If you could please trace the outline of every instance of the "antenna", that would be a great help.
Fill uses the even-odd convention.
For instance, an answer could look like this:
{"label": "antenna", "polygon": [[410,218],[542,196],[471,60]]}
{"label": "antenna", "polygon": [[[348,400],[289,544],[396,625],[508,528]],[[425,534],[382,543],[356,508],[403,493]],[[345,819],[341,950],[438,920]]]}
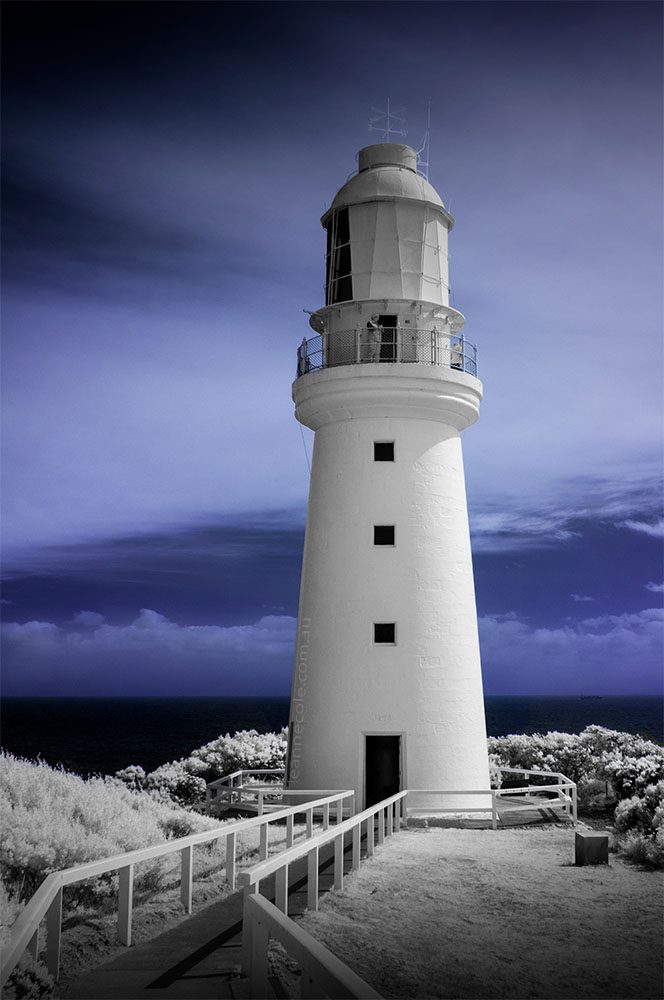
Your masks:
{"label": "antenna", "polygon": [[[390,100],[388,96],[386,103],[386,110],[382,110],[373,106],[370,108],[374,115],[370,115],[368,129],[383,132],[383,142],[390,142],[390,135],[406,137],[407,133],[405,129],[399,126],[405,125],[406,118],[401,116],[405,108],[398,108],[393,111],[390,108]],[[375,124],[380,122],[384,119],[383,124]]]}
{"label": "antenna", "polygon": [[417,158],[418,170],[428,182],[430,139],[431,100],[429,98],[427,112],[427,127],[422,144],[417,151]]}

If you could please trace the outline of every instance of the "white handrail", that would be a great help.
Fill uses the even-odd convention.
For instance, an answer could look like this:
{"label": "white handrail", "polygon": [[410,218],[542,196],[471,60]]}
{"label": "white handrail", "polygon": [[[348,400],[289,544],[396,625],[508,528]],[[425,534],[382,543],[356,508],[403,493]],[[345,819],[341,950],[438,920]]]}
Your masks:
{"label": "white handrail", "polygon": [[243,919],[251,926],[250,936],[252,943],[251,959],[249,965],[250,998],[266,998],[269,994],[267,954],[269,939],[273,938],[280,942],[288,953],[300,964],[302,976],[302,996],[323,996],[339,998],[357,998],[363,1000],[380,1000],[379,994],[318,941],[281,912],[270,902],[261,896],[253,895],[248,897]]}
{"label": "white handrail", "polygon": [[48,929],[46,963],[50,973],[58,979],[61,930],[62,893],[64,887],[98,875],[116,871],[120,873],[118,930],[120,939],[126,945],[131,944],[131,924],[133,889],[133,870],[135,864],[180,852],[182,869],[181,882],[181,898],[187,913],[191,913],[192,855],[194,846],[226,838],[226,877],[232,888],[236,886],[236,839],[238,833],[258,827],[260,831],[260,851],[262,857],[267,857],[268,843],[267,825],[287,819],[287,849],[293,844],[293,816],[305,813],[307,825],[306,837],[313,835],[313,812],[322,809],[324,818],[329,816],[330,806],[337,805],[337,817],[345,800],[350,799],[353,809],[354,791],[345,790],[259,816],[223,824],[212,830],[189,835],[162,843],[61,870],[48,875],[35,892],[13,926],[10,940],[4,954],[0,978],[0,987],[4,985],[37,932],[41,922],[46,916]]}
{"label": "white handrail", "polygon": [[[244,887],[245,907],[250,898],[258,893],[261,880],[275,873],[275,904],[288,917],[288,886],[290,865],[307,856],[307,902],[309,909],[318,910],[319,853],[320,848],[334,841],[334,888],[341,890],[344,882],[343,860],[346,833],[352,833],[352,869],[360,867],[361,825],[366,822],[367,856],[373,855],[375,848],[375,818],[377,818],[377,843],[381,844],[400,827],[403,816],[403,804],[408,793],[404,790],[327,829],[273,858],[262,860],[257,864],[239,873],[237,882]],[[249,917],[243,923],[242,952],[242,970],[245,975],[249,974],[253,950],[251,921]]]}

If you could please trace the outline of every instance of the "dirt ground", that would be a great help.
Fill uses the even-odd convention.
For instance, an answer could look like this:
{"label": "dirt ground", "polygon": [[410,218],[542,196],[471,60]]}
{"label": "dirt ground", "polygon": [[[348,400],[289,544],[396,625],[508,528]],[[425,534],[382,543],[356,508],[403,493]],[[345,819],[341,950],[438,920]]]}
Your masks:
{"label": "dirt ground", "polygon": [[611,857],[610,866],[574,867],[574,833],[568,828],[555,826],[506,830],[408,829],[390,839],[360,870],[346,877],[343,893],[331,892],[322,901],[319,913],[305,913],[300,924],[387,998],[511,998],[642,1000],[662,997],[662,932],[664,925],[663,881],[661,873],[643,870]]}

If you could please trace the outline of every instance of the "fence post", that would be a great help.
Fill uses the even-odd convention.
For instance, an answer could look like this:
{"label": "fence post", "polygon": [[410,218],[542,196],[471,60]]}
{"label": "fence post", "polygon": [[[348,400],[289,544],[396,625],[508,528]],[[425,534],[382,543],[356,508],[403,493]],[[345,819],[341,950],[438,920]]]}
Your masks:
{"label": "fence post", "polygon": [[292,813],[287,816],[286,827],[286,844],[287,848],[293,847],[294,835],[294,816]]}
{"label": "fence post", "polygon": [[261,825],[260,830],[259,860],[267,860],[268,854],[268,848],[269,842],[268,829],[269,825],[267,821]]}
{"label": "fence post", "polygon": [[236,862],[235,858],[236,842],[236,833],[231,833],[226,836],[226,879],[233,890],[236,886]]}
{"label": "fence post", "polygon": [[47,937],[45,953],[45,961],[49,972],[57,981],[59,974],[59,966],[61,942],[61,927],[63,890],[61,886],[49,907],[46,914],[46,925]]}
{"label": "fence post", "polygon": [[360,868],[360,854],[361,832],[361,824],[358,823],[352,830],[352,866],[353,870]]}
{"label": "fence post", "polygon": [[254,923],[249,902],[250,897],[258,892],[258,886],[255,882],[254,884],[245,885],[243,899],[242,943],[241,948],[241,976],[246,977],[251,974],[252,954],[252,941],[254,929]]}
{"label": "fence post", "polygon": [[329,827],[329,802],[325,802],[323,806],[323,830],[327,830]]}
{"label": "fence post", "polygon": [[252,931],[252,939],[249,975],[250,983],[250,997],[259,1000],[268,996],[271,992],[268,980],[268,954],[269,934],[268,929],[260,918],[256,918]]}
{"label": "fence post", "polygon": [[497,794],[495,789],[491,789],[492,807],[492,830],[497,830],[497,820],[498,816],[497,811]]}
{"label": "fence post", "polygon": [[307,908],[313,911],[318,911],[318,894],[319,872],[319,849],[316,847],[308,853],[307,860],[307,869],[308,873],[307,882]]}
{"label": "fence post", "polygon": [[286,915],[288,915],[288,882],[289,866],[286,864],[275,872],[275,905]]}
{"label": "fence post", "polygon": [[264,794],[261,790],[258,793],[258,816],[263,815],[264,809]]}
{"label": "fence post", "polygon": [[577,787],[576,783],[572,783],[572,809],[573,821],[575,827],[577,824]]}
{"label": "fence post", "polygon": [[371,815],[366,822],[366,834],[367,838],[366,855],[369,857],[374,855],[375,833],[375,815]]}
{"label": "fence post", "polygon": [[189,845],[181,850],[181,869],[180,898],[185,910],[189,916],[192,912],[193,869],[193,845]]}
{"label": "fence post", "polygon": [[118,936],[121,943],[127,946],[131,946],[133,893],[134,871],[134,865],[130,864],[118,870],[119,886],[118,923]]}
{"label": "fence post", "polygon": [[384,810],[380,809],[377,814],[378,822],[378,835],[377,840],[379,845],[383,845],[385,837],[384,828]]}
{"label": "fence post", "polygon": [[336,823],[339,824],[343,821],[343,799],[340,798],[336,804]]}
{"label": "fence post", "polygon": [[39,927],[37,927],[29,941],[26,951],[35,962],[38,960],[39,954]]}
{"label": "fence post", "polygon": [[344,849],[344,835],[342,834],[334,839],[334,889],[343,890],[344,871],[343,873]]}

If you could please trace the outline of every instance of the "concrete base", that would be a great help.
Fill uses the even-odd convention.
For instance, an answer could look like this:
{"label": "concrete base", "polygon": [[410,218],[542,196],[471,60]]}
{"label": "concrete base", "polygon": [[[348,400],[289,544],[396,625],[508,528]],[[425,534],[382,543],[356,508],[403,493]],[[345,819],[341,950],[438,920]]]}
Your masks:
{"label": "concrete base", "polygon": [[592,831],[577,831],[575,835],[575,865],[580,866],[587,865],[608,864],[608,849],[609,839],[607,833]]}

